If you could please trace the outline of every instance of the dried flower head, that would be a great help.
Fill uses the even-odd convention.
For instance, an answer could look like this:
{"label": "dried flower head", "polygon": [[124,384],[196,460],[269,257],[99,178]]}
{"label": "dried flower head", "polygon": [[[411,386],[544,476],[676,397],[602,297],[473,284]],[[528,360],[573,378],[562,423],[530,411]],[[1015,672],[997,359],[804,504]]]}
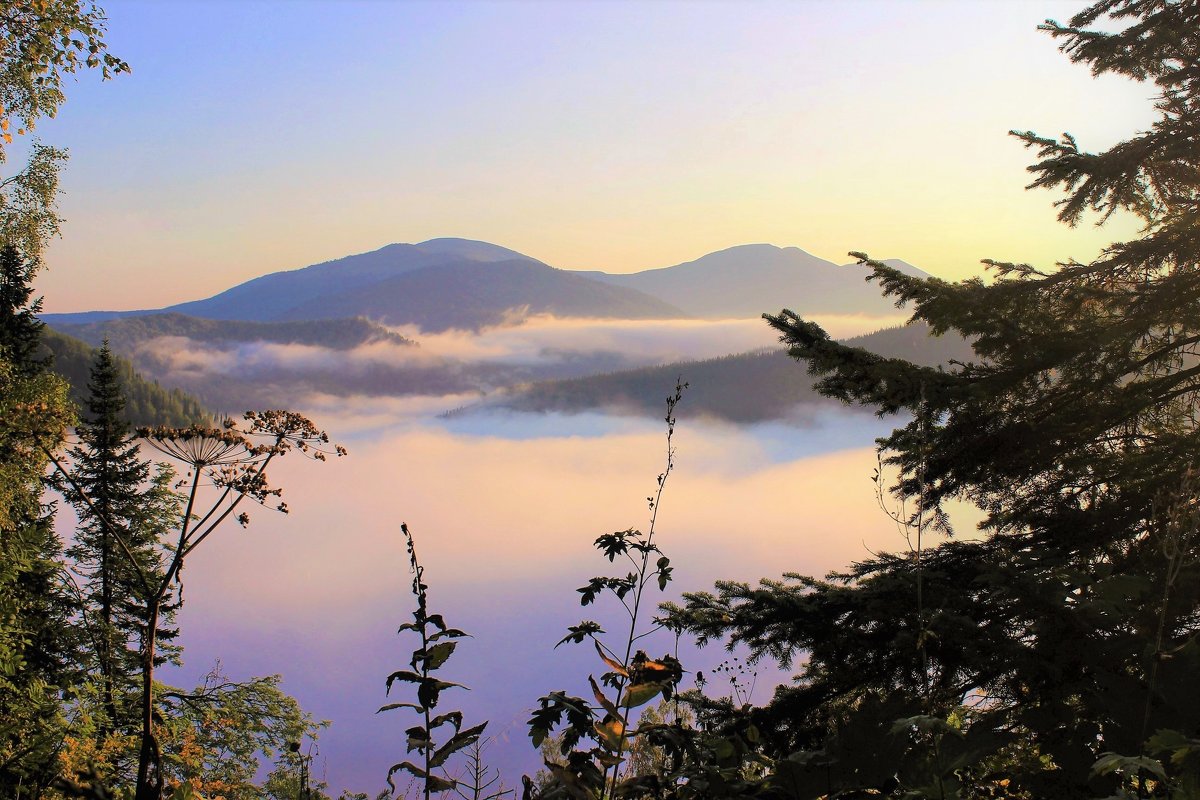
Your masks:
{"label": "dried flower head", "polygon": [[136,434],[153,448],[197,469],[242,463],[255,457],[253,443],[234,427],[216,428],[194,425],[176,428],[161,426],[152,428],[144,427],[137,429]]}

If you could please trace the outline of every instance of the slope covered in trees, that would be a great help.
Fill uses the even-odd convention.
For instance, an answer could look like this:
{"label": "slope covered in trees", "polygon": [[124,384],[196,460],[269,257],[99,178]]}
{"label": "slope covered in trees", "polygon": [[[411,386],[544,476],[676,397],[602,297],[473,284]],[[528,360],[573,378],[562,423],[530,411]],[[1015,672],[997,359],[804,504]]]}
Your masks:
{"label": "slope covered in trees", "polygon": [[258,322],[206,319],[173,312],[132,316],[84,324],[53,324],[53,328],[98,347],[106,339],[116,352],[133,353],[140,344],[164,336],[183,337],[196,342],[215,344],[246,342],[263,342],[310,345],[342,350],[374,342],[385,342],[398,345],[416,345],[414,341],[361,317],[283,322]]}
{"label": "slope covered in trees", "polygon": [[[142,377],[128,360],[119,356],[113,356],[114,366],[127,400],[122,415],[130,425],[161,425],[184,426],[210,419],[215,415],[193,396],[179,389],[167,389]],[[96,349],[82,341],[50,329],[45,329],[41,343],[52,358],[52,370],[68,382],[71,400],[81,408],[86,401],[89,373],[97,353]]]}
{"label": "slope covered in trees", "polygon": [[[805,417],[818,407],[839,405],[813,390],[813,380],[795,367],[785,350],[779,348],[698,361],[681,362],[577,378],[537,382],[508,391],[502,398],[479,408],[500,407],[519,411],[575,413],[596,409],[653,417],[660,405],[662,390],[681,375],[689,382],[688,407],[691,414],[740,423]],[[953,334],[941,337],[930,336],[927,325],[916,325],[886,329],[847,340],[844,344],[886,357],[905,358],[932,368],[970,359],[973,354],[965,339]]]}

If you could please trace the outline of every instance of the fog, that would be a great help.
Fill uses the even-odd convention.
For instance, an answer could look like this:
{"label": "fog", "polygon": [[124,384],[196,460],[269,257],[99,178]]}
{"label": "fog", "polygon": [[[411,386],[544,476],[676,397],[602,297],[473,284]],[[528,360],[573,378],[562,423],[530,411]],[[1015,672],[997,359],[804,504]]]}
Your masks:
{"label": "fog", "polygon": [[[260,341],[205,343],[178,336],[163,336],[141,342],[132,356],[139,365],[167,384],[179,384],[194,391],[203,386],[204,377],[212,375],[257,380],[321,375],[326,382],[331,374],[344,377],[362,390],[361,383],[379,382],[381,371],[473,367],[487,369],[468,382],[475,389],[489,388],[509,376],[518,379],[584,374],[597,371],[711,358],[778,345],[777,334],[760,319],[696,320],[617,320],[567,319],[538,314],[514,324],[473,331],[455,330],[428,334],[410,326],[392,329],[420,343],[416,347],[388,341],[373,341],[345,350],[316,345]],[[902,322],[903,316],[832,315],[815,318],[835,337],[852,336]],[[443,394],[442,385],[428,391],[427,382],[413,379],[408,386],[387,383],[387,392]]]}
{"label": "fog", "polygon": [[[447,664],[442,677],[470,685],[470,692],[447,691],[438,710],[463,709],[469,723],[490,720],[487,759],[513,788],[540,766],[524,726],[539,697],[555,689],[586,694],[587,676],[604,670],[589,647],[554,647],[569,625],[595,618],[620,642],[624,620],[605,602],[581,609],[576,589],[596,575],[624,573],[597,553],[591,543],[600,534],[648,525],[647,501],[667,460],[662,415],[526,414],[477,406],[481,394],[516,380],[715,357],[779,345],[763,320],[649,321],[582,320],[535,316],[506,327],[432,334],[401,328],[419,347],[381,340],[347,349],[264,342],[199,343],[179,336],[143,341],[137,360],[167,385],[210,387],[225,392],[223,407],[289,407],[308,414],[351,454],[319,464],[294,454],[272,466],[272,482],[283,487],[290,515],[252,508],[249,529],[230,524],[188,558],[180,617],[186,664],[163,677],[184,686],[199,680],[218,659],[235,680],[280,672],[285,690],[331,727],[322,733],[313,769],[334,790],[379,791],[390,765],[405,759],[403,730],[414,723],[407,712],[374,713],[383,703],[411,700],[404,683],[390,699],[383,691],[387,674],[406,666],[416,641],[395,632],[415,608],[400,523],[410,524],[426,573],[431,609],[470,634]],[[663,595],[652,591],[646,620],[658,603],[727,579],[753,582],[789,571],[821,575],[907,542],[878,507],[874,493],[875,441],[894,425],[864,413],[815,404],[786,422],[741,426],[722,424],[690,410],[686,392],[677,412],[674,466],[661,504],[655,541],[672,560],[675,580]],[[687,685],[726,657],[718,645],[699,652],[686,639],[679,644]],[[835,337],[848,338],[901,320],[840,315],[817,320]],[[763,703],[786,673],[762,664],[752,700]],[[640,642],[653,656],[674,650],[676,642],[663,635]],[[476,412],[446,417],[441,412],[470,405]]]}
{"label": "fog", "polygon": [[[206,672],[217,657],[234,678],[282,672],[285,688],[331,727],[322,734],[314,771],[339,788],[377,792],[390,765],[404,759],[405,712],[373,713],[384,702],[385,675],[405,666],[416,643],[395,630],[414,610],[400,523],[410,524],[426,573],[432,610],[471,634],[445,666],[444,677],[470,685],[471,692],[446,692],[439,709],[463,708],[469,721],[490,720],[487,759],[502,770],[509,787],[539,767],[523,726],[538,697],[556,688],[582,695],[588,675],[603,671],[593,651],[577,646],[552,647],[570,624],[596,618],[618,637],[620,628],[610,606],[580,608],[576,588],[614,568],[591,547],[598,534],[648,525],[647,498],[665,464],[666,442],[661,422],[596,415],[482,415],[465,420],[438,421],[419,400],[323,397],[304,410],[351,452],[346,458],[316,464],[293,454],[271,470],[293,512],[286,516],[254,509],[249,529],[224,528],[190,557],[185,576],[186,603],[180,615],[187,664],[172,680],[186,683]],[[710,587],[716,578],[755,581],[791,570],[820,575],[880,550],[904,548],[904,540],[876,506],[870,477],[875,464],[873,440],[892,426],[865,414],[825,413],[810,427],[771,425],[740,428],[689,420],[686,394],[677,412],[675,467],[661,504],[655,540],[676,566],[674,583],[653,602]],[[686,641],[681,651],[689,686],[696,669],[709,669],[725,656],[716,646],[696,654]],[[752,699],[765,702],[779,674],[764,666]],[[653,656],[675,647],[667,637],[643,642]],[[400,684],[390,701],[410,699]]]}

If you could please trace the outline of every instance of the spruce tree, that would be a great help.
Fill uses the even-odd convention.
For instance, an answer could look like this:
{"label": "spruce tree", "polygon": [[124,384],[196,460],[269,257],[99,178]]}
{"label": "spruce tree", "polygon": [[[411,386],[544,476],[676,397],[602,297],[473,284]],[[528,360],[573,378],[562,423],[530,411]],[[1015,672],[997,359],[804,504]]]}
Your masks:
{"label": "spruce tree", "polygon": [[[994,282],[918,280],[857,253],[881,287],[939,333],[954,331],[974,341],[974,360],[945,372],[839,345],[816,325],[787,310],[766,318],[816,378],[822,394],[911,419],[879,443],[898,474],[895,492],[915,510],[905,521],[926,540],[908,553],[878,555],[824,580],[794,575],[756,587],[724,582],[714,594],[692,594],[677,618],[701,636],[745,643],[759,657],[807,658],[798,682],[754,714],[766,750],[778,760],[772,780],[798,798],[862,791],[893,796],[1127,797],[1193,796],[1200,779],[1200,481],[1198,477],[1200,368],[1200,3],[1195,0],[1105,0],[1076,15],[1068,25],[1043,25],[1074,62],[1157,85],[1159,118],[1150,129],[1099,153],[1086,152],[1069,133],[1057,138],[1013,132],[1039,155],[1031,187],[1062,189],[1059,219],[1070,225],[1119,212],[1137,214],[1145,225],[1139,239],[1111,244],[1093,263],[1067,261],[1052,268],[988,261]],[[968,499],[985,511],[984,539],[927,546],[930,527],[948,529],[943,502]]]}
{"label": "spruce tree", "polygon": [[32,281],[36,266],[35,262],[26,260],[13,245],[0,246],[0,350],[18,373],[24,376],[33,376],[49,367],[48,360],[36,357],[41,346],[41,332],[44,325],[37,316],[41,308],[41,298],[32,299]]}
{"label": "spruce tree", "polygon": [[[67,552],[84,578],[84,619],[91,633],[105,717],[100,733],[130,729],[137,725],[136,696],[140,641],[149,593],[146,578],[156,581],[161,571],[157,547],[160,535],[177,519],[178,505],[169,487],[171,475],[164,467],[150,484],[151,462],[141,459],[124,414],[126,402],[120,380],[118,366],[105,340],[91,369],[85,418],[78,428],[80,444],[70,450],[74,465],[72,481],[64,493],[77,509],[79,521],[74,545]],[[157,637],[169,641],[175,632],[160,629]],[[165,623],[171,621],[169,605]]]}

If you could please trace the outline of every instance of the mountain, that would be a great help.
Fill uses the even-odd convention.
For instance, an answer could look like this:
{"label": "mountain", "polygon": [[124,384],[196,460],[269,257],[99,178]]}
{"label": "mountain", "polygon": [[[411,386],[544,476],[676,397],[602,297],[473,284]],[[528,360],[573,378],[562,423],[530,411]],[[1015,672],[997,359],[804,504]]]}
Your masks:
{"label": "mountain", "polygon": [[[754,244],[731,247],[683,264],[625,274],[559,269],[507,248],[475,240],[444,238],[413,244],[398,244],[294,270],[273,273],[242,283],[214,296],[157,310],[42,315],[52,326],[81,325],[168,312],[213,320],[268,322],[364,317],[391,325],[416,325],[427,332],[458,328],[475,330],[534,314],[610,319],[747,318],[789,307],[803,314],[895,314],[894,306],[866,281],[866,270],[855,265],[838,266],[794,247]],[[913,276],[926,274],[901,261],[890,263]]]}
{"label": "mountain", "polygon": [[391,324],[416,324],[424,331],[434,332],[452,328],[478,329],[530,314],[607,319],[669,319],[685,317],[682,311],[647,294],[635,290],[610,285],[528,259],[485,262],[455,260],[412,271],[365,286],[314,299],[294,307],[280,315],[279,319],[308,319],[359,314]]}
{"label": "mountain", "polygon": [[[669,267],[626,274],[615,274],[591,271],[579,273],[599,281],[651,294],[696,316],[708,318],[745,318],[789,308],[803,314],[853,314],[885,315],[897,313],[892,302],[882,297],[876,284],[866,283],[867,269],[854,265],[839,266],[794,247],[781,248],[768,244],[747,244],[711,253],[693,261]],[[913,276],[928,277],[925,273],[899,260],[886,262]]]}
{"label": "mountain", "polygon": [[[114,356],[126,398],[125,418],[132,425],[164,425],[181,427],[210,420],[215,416],[194,397],[178,389],[165,389],[156,382],[146,381],[126,358]],[[50,329],[44,329],[42,338],[43,346],[53,357],[52,370],[69,382],[71,399],[82,409],[88,394],[87,386],[96,353],[95,349],[81,340]]]}
{"label": "mountain", "polygon": [[[476,329],[512,318],[513,312],[600,318],[679,318],[685,315],[679,309],[635,289],[611,285],[569,271],[557,269],[504,247],[466,239],[436,239],[418,244],[397,244],[296,270],[274,273],[248,281],[207,299],[174,305],[163,310],[208,319],[264,322],[324,319],[364,316],[390,324],[416,324],[425,330]],[[42,315],[50,325],[90,324],[119,317],[142,316],[153,311]]]}
{"label": "mountain", "polygon": [[[347,303],[341,302],[341,311],[326,313],[318,308],[325,301],[336,302],[341,295],[364,291],[369,296],[372,287],[406,273],[453,264],[486,264],[513,260],[541,263],[519,253],[488,243],[462,239],[436,239],[418,244],[392,244],[371,252],[353,255],[295,270],[273,273],[241,284],[210,298],[171,306],[165,310],[206,318],[264,321],[286,319],[307,319],[368,315],[364,308],[346,313]],[[298,307],[317,308],[312,312],[294,313]]]}
{"label": "mountain", "polygon": [[[787,419],[821,406],[836,407],[840,404],[816,394],[811,387],[814,380],[803,366],[781,349],[770,349],[712,359],[674,363],[565,380],[542,381],[515,388],[500,399],[466,409],[462,413],[496,407],[525,412],[578,413],[591,410],[606,410],[643,416],[659,412],[664,393],[680,378],[689,383],[687,398],[689,413],[740,423]],[[945,365],[952,361],[968,362],[974,355],[968,342],[957,335],[931,336],[924,323],[884,329],[845,342],[885,357],[901,358],[929,366]]]}

